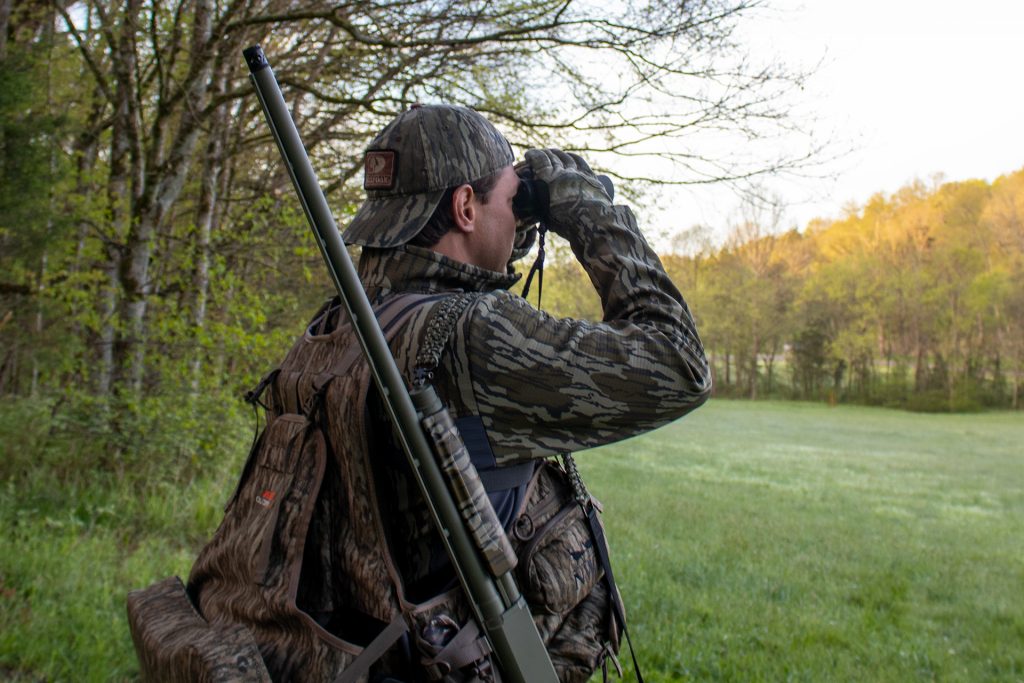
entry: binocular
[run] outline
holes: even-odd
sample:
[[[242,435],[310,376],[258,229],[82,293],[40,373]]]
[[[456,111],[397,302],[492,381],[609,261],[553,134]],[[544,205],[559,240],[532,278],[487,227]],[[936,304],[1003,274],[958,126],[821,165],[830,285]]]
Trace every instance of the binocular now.
[[[547,218],[549,207],[550,194],[546,182],[535,178],[531,167],[526,161],[515,165],[514,169],[519,179],[519,184],[517,192],[513,199],[513,212],[519,224],[542,222]],[[598,179],[602,184],[610,199],[614,199],[614,186],[612,180],[606,175],[597,175]]]

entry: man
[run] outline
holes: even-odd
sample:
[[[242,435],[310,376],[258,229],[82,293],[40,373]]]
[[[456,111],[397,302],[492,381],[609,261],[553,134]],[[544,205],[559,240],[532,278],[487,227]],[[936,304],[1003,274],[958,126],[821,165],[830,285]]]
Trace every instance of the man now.
[[[367,199],[344,234],[345,242],[363,247],[358,271],[400,368],[409,379],[424,368],[417,352],[440,336],[438,363],[425,371],[455,419],[497,513],[519,554],[518,577],[561,680],[582,681],[618,648],[619,625],[610,613],[610,590],[594,557],[592,537],[572,500],[565,473],[542,459],[615,441],[666,424],[702,404],[712,385],[708,367],[689,309],[640,232],[629,208],[615,205],[583,159],[557,150],[529,150],[524,157],[534,178],[548,187],[547,228],[567,239],[602,300],[604,322],[554,319],[506,290],[519,279],[509,264],[533,238],[534,225],[518,225],[512,204],[520,185],[509,143],[484,117],[464,107],[415,105],[386,126],[366,151],[364,184]],[[344,314],[336,303],[324,307],[272,377],[271,418],[285,414],[322,415],[329,455],[314,509],[300,516],[299,559],[292,579],[278,581],[270,563],[260,564],[263,586],[279,586],[291,611],[267,618],[263,601],[247,615],[234,606],[254,599],[235,595],[216,551],[201,557],[189,583],[206,618],[250,622],[269,670],[281,678],[300,677],[311,669],[338,672],[378,633],[402,611],[412,615],[413,630],[382,659],[376,670],[401,677],[402,661],[420,662],[432,676],[461,680],[488,677],[480,637],[454,638],[470,622],[451,569],[389,426]],[[295,634],[312,628],[318,639]],[[267,542],[271,559],[280,544]]]
[[[600,445],[662,425],[704,402],[711,382],[704,355],[686,305],[641,235],[629,208],[613,206],[601,184],[581,159],[556,151],[531,150],[525,155],[536,179],[547,183],[550,195],[549,228],[567,239],[601,295],[605,315],[603,324],[551,318],[505,290],[516,280],[509,267],[516,235],[516,219],[511,206],[519,187],[508,143],[488,122],[472,111],[449,107],[414,107],[391,124],[368,148],[367,163],[393,168],[393,176],[367,176],[368,199],[345,233],[346,243],[364,246],[359,272],[372,298],[382,301],[404,291],[439,292],[458,290],[485,292],[463,315],[453,340],[453,350],[434,383],[465,431],[466,421],[478,418],[497,467]],[[507,524],[519,500],[498,500],[497,510]]]

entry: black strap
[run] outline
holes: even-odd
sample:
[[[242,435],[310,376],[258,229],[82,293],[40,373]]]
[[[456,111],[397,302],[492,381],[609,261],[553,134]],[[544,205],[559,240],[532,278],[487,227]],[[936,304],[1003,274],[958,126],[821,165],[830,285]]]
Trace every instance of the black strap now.
[[[261,402],[262,395],[266,389],[276,378],[280,372],[280,368],[276,368],[264,376],[255,388],[245,393],[244,400],[252,405],[262,407],[266,410],[267,406]]]
[[[547,230],[546,226],[542,223],[539,228],[538,233],[538,254],[528,274],[522,290],[522,298],[527,299],[535,273],[538,277],[538,291],[537,308],[541,308],[543,277],[543,269],[545,262],[545,237]]]
[[[613,574],[602,528],[597,516],[598,512],[594,504],[590,503],[583,508],[586,514],[595,546],[595,551],[604,572],[610,592],[610,598],[615,614],[621,625],[629,647],[638,683],[643,683],[643,678],[628,631],[624,611]]]
[[[610,593],[610,599],[615,616],[621,625],[629,647],[638,683],[643,683],[643,678],[628,631],[625,617],[624,608],[613,574],[603,529],[598,518],[598,511],[587,491],[571,454],[564,454],[562,458],[574,489],[574,496],[582,508],[588,521],[596,555],[601,565]]]
[[[476,469],[488,494],[514,489],[522,488],[524,493],[536,467],[535,461],[529,461],[515,465],[497,466],[495,457],[490,445],[486,429],[481,418],[477,415],[469,415],[456,419],[455,423],[470,456],[470,460]]]
[[[479,477],[486,491],[492,493],[518,488],[529,482],[535,469],[535,463],[531,461],[509,466],[498,467],[486,470],[477,469]]]

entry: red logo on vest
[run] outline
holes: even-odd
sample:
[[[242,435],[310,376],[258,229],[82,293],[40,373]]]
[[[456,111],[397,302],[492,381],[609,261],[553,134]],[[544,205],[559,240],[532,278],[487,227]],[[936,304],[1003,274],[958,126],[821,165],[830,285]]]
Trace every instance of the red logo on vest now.
[[[364,183],[364,190],[388,190],[393,188],[395,183],[396,153],[390,150],[368,151],[365,156]]]

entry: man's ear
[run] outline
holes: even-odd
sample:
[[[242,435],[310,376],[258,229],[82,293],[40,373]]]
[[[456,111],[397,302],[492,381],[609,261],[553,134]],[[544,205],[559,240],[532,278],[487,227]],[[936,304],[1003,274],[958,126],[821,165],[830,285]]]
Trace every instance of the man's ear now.
[[[463,233],[472,233],[475,229],[475,202],[473,201],[475,196],[472,186],[467,183],[456,188],[453,193],[452,200],[452,215],[454,220],[455,228]]]

